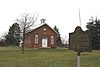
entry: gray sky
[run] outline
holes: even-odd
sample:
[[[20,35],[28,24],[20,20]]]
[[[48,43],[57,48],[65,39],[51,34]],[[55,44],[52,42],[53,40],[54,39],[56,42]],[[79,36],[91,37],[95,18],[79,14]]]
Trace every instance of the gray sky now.
[[[85,27],[87,23],[91,17],[91,16],[100,18],[100,4],[99,0],[0,0],[0,36],[4,35],[5,32],[8,32],[9,28],[14,22],[14,20],[20,16],[20,14],[26,13],[33,14],[34,14],[35,10],[38,14],[39,13],[38,21],[36,22],[40,22],[40,19],[44,18],[46,19],[46,23],[50,25],[52,27],[54,27],[56,25],[58,27],[62,37],[66,37],[66,35],[68,39],[68,34],[69,32],[73,32],[76,26],[80,25],[79,22],[79,13],[78,8],[80,8],[81,18],[81,23],[82,21],[81,25],[83,30],[86,30],[86,27]]]

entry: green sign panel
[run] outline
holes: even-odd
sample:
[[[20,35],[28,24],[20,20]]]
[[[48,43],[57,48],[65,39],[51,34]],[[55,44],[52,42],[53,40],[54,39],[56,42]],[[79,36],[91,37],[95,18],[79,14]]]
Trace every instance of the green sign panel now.
[[[77,26],[79,27],[76,27],[74,32],[73,33],[69,33],[69,49],[72,50],[84,52],[84,51],[88,52],[86,51],[92,51],[92,48],[90,40],[89,32],[88,31],[84,31],[80,28],[82,27]]]

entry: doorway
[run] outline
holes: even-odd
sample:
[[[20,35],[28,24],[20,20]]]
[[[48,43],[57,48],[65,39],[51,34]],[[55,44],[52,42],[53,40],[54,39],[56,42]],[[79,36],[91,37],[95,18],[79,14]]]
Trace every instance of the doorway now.
[[[45,47],[43,48],[47,47],[48,39],[46,36],[43,36],[42,39],[42,47]]]

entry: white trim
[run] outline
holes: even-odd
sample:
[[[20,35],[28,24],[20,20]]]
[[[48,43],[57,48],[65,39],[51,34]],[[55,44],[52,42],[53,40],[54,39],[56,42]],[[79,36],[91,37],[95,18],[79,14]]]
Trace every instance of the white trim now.
[[[58,32],[57,32],[48,25],[49,24],[44,23],[43,24],[39,24],[35,26],[30,30],[26,33],[28,33],[44,25],[46,25],[51,28],[54,32],[58,34]]]

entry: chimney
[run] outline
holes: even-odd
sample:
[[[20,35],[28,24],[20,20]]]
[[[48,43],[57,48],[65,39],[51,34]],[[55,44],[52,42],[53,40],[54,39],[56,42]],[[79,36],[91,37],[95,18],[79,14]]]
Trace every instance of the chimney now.
[[[44,21],[47,19],[41,19],[41,24],[46,22]]]

